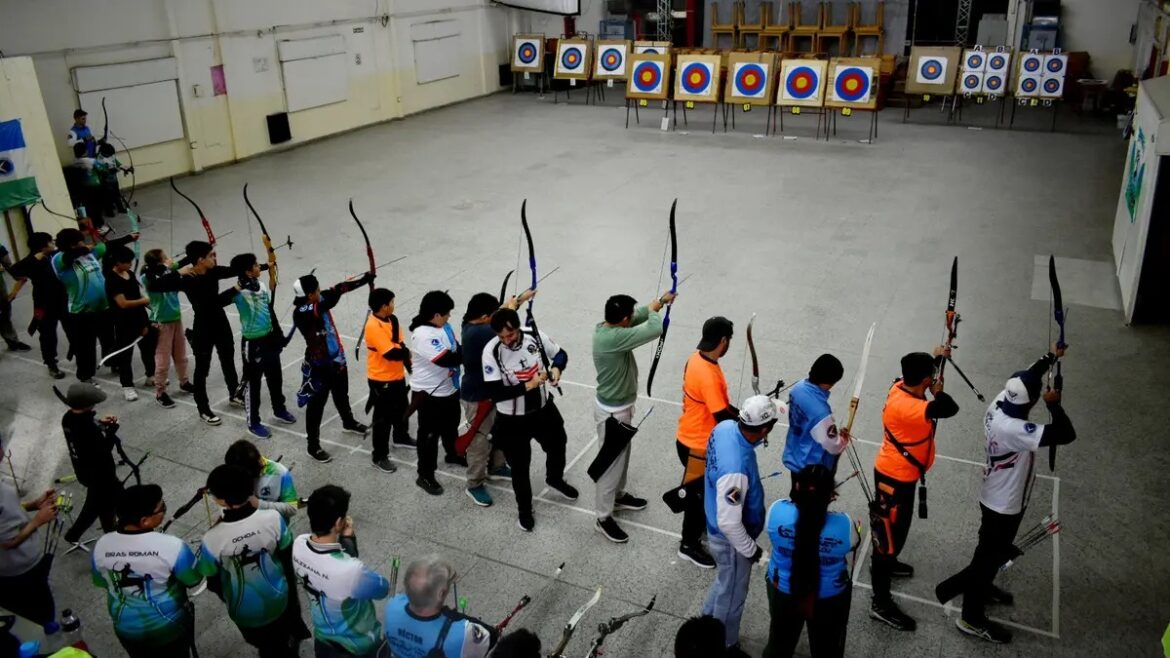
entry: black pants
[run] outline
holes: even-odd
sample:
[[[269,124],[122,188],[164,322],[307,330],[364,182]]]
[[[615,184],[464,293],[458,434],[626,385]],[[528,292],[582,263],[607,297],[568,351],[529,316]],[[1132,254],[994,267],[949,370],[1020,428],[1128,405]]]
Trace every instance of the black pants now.
[[[63,320],[65,329],[70,345],[70,351],[73,355],[77,366],[76,375],[79,380],[84,381],[90,380],[95,376],[97,367],[97,347],[100,342],[103,354],[113,352],[113,333],[108,312],[94,312],[90,313],[69,313]]]
[[[209,413],[211,409],[206,387],[207,378],[210,370],[213,349],[218,356],[225,381],[230,396],[236,396],[239,386],[239,381],[234,361],[234,345],[232,329],[225,318],[210,322],[196,323],[188,334],[194,355],[195,365],[193,380],[195,401],[199,411]]]
[[[194,629],[193,606],[189,601],[186,613],[182,619],[172,622],[181,626],[183,630],[181,634],[170,642],[162,645],[145,643],[141,641],[122,637],[115,634],[129,658],[157,658],[163,656],[172,656],[186,658],[192,655],[194,647]]]
[[[681,544],[686,546],[699,547],[706,528],[705,510],[701,485],[688,487],[683,514],[682,537]],[[685,471],[691,450],[680,442],[676,441],[676,451],[680,462],[683,466]]]
[[[42,359],[45,365],[51,368],[56,368],[58,364],[58,326],[64,314],[56,311],[43,311],[35,322],[38,335]]]
[[[815,600],[811,617],[806,618],[798,599],[782,592],[768,582],[767,591],[770,614],[770,625],[769,638],[763,654],[764,658],[789,658],[793,655],[803,629],[807,623],[811,657],[816,658],[839,658],[844,655],[851,600],[851,588],[831,597]]]
[[[512,472],[512,482],[519,513],[532,514],[532,490],[529,470],[531,459],[531,440],[535,439],[546,454],[546,482],[563,482],[567,439],[561,414],[550,398],[546,405],[534,414],[519,416],[497,413],[492,432],[494,442],[504,453]],[[458,396],[452,396],[457,402]]]
[[[410,439],[408,420],[404,417],[408,404],[408,386],[405,380],[385,381],[368,380],[370,394],[367,409],[372,409],[372,434],[373,450],[372,459],[376,461],[388,457],[391,431],[395,441],[402,442]]]
[[[295,658],[298,654],[289,622],[290,618],[285,614],[266,626],[249,628],[238,627],[245,641],[257,649],[261,658]]]
[[[355,422],[349,399],[348,367],[332,363],[328,364],[312,366],[312,372],[310,376],[320,387],[316,394],[310,398],[306,406],[306,427],[308,447],[310,451],[320,447],[319,438],[322,419],[326,403],[331,396],[344,426],[352,426]]]
[[[1000,567],[1015,556],[1014,541],[1023,517],[1023,513],[1008,515],[998,513],[981,504],[981,523],[979,531],[979,540],[970,564],[960,572],[940,585],[940,589],[952,589],[950,585],[957,581],[962,586],[963,596],[962,618],[970,622],[981,622],[986,620],[985,607],[988,592]]]
[[[881,544],[892,548],[883,555],[875,550],[871,559],[871,577],[873,585],[873,597],[875,601],[886,602],[891,601],[891,575],[894,566],[907,538],[914,512],[914,505],[917,482],[901,482],[890,478],[875,470],[874,474],[876,502],[889,512],[890,526],[888,542]],[[887,533],[885,527],[874,527],[871,522],[871,533]]]
[[[120,349],[132,343],[139,335],[143,336],[137,347],[146,377],[154,377],[155,355],[157,343],[157,330],[152,326],[147,328],[144,336],[140,326],[115,326],[116,349]],[[113,359],[117,366],[121,387],[134,387],[133,364],[133,355],[134,349],[129,349]]]
[[[248,389],[244,399],[249,424],[260,424],[259,408],[261,380],[266,380],[273,412],[286,411],[286,401],[282,389],[282,368],[279,341],[283,338],[278,334],[271,334],[262,338],[252,340],[244,339],[242,348],[245,352],[245,367],[243,375]]]
[[[0,607],[43,626],[55,618],[55,604],[49,582],[52,559],[52,555],[45,555],[34,567],[22,574],[0,577]],[[25,541],[36,541],[34,536]],[[48,525],[43,531],[48,532]]]
[[[437,467],[438,446],[441,441],[446,455],[456,456],[455,443],[458,436],[458,429],[462,414],[457,391],[450,395],[442,397],[427,394],[419,407],[418,434],[418,458],[417,473],[419,477],[432,478]]]
[[[123,490],[123,485],[114,473],[109,477],[96,483],[86,485],[86,498],[73,524],[64,534],[64,539],[69,542],[78,542],[96,519],[100,519],[102,529],[106,532],[112,532],[115,528],[115,512],[117,501]]]
[[[372,651],[362,654],[353,654],[338,646],[332,643],[318,639],[314,640],[314,654],[315,658],[389,658],[390,654],[389,646],[384,637],[380,639],[380,644]]]

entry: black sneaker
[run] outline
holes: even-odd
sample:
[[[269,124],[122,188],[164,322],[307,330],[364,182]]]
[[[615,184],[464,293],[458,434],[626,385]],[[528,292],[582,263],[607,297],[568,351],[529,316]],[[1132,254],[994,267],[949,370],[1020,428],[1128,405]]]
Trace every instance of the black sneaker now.
[[[999,624],[988,620],[984,620],[977,622],[970,622],[959,617],[956,621],[956,626],[961,632],[984,640],[996,644],[1003,644],[1010,643],[1012,637],[1011,632]]]
[[[240,408],[245,408],[245,402],[243,396],[230,396],[229,399],[229,405],[233,407]]]
[[[578,499],[579,493],[577,489],[570,485],[562,479],[559,481],[546,481],[547,485],[558,492],[570,501],[574,501]]]
[[[445,455],[444,462],[448,464],[460,466],[466,468],[468,464],[466,457],[462,457],[457,455],[451,454]]]
[[[520,512],[518,518],[518,525],[524,532],[532,532],[535,526],[535,521],[533,513],[529,512]]]
[[[638,511],[646,509],[648,505],[648,501],[644,499],[634,496],[628,493],[623,493],[615,499],[614,507],[618,510],[627,510]]]
[[[401,440],[396,439],[392,441],[392,446],[401,449],[417,450],[417,443],[412,437],[407,437]]]
[[[873,618],[883,622],[895,629],[905,631],[912,631],[916,630],[916,621],[904,613],[900,609],[892,600],[888,601],[880,601],[874,600],[871,606],[870,615]]]
[[[156,396],[156,401],[161,407],[169,409],[175,406],[174,402],[165,391]]]
[[[318,447],[308,449],[307,452],[312,458],[321,463],[328,463],[332,461],[333,457],[325,450],[318,446]]]
[[[202,421],[209,425],[216,426],[220,425],[222,421],[215,413],[209,410],[207,411],[200,411],[199,416]]]
[[[993,604],[1004,605],[1010,606],[1014,604],[1014,597],[1011,593],[992,584],[987,591],[987,601]]]
[[[61,371],[56,365],[48,367],[49,373],[52,378],[56,380],[62,379],[66,377],[65,373]]]
[[[184,392],[190,394],[194,394],[196,389],[192,382],[179,383],[179,389]]]
[[[893,564],[890,571],[890,576],[895,577],[906,578],[913,577],[914,573],[914,568],[910,565],[894,560]]]
[[[31,351],[32,348],[28,345],[22,342],[18,341],[12,341],[8,343],[8,350],[16,352],[26,352]]]
[[[626,543],[629,538],[627,533],[625,533],[612,517],[606,517],[602,519],[597,519],[595,525],[596,529],[606,536],[606,538],[615,543]]]
[[[372,463],[374,468],[386,473],[393,473],[397,471],[397,467],[387,458],[382,458],[380,459],[375,459]]]
[[[684,544],[680,544],[677,555],[698,567],[704,569],[713,569],[716,565],[715,561],[703,546],[689,546]]]
[[[421,477],[421,476],[416,479],[416,485],[422,489],[427,493],[434,496],[442,495],[444,491],[443,487],[432,477]]]
[[[343,431],[349,433],[365,436],[369,430],[369,426],[355,421],[354,423],[347,425],[343,425]]]

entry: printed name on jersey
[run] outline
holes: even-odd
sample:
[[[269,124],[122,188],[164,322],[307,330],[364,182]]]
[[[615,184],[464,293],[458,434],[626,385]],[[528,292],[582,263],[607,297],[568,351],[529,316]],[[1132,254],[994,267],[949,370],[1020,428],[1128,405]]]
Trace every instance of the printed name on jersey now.
[[[293,556],[293,561],[295,566],[311,573],[316,577],[326,581],[330,580],[329,576],[315,569],[310,565],[303,561]]]
[[[739,506],[743,501],[743,492],[737,487],[733,487],[725,494],[725,498],[728,503],[733,506]]]
[[[397,628],[397,634],[399,637],[414,643],[417,644],[423,644],[423,637],[403,628]]]
[[[260,532],[254,530],[233,538],[231,543],[237,543],[245,540],[251,537],[258,536]]]
[[[131,551],[127,552],[123,551],[106,551],[104,553],[105,557],[159,557],[160,553],[157,551]]]

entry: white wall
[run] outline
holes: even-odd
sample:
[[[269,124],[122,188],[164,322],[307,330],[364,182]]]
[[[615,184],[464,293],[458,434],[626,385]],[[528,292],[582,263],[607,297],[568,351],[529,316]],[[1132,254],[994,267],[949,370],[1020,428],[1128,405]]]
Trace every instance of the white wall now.
[[[1087,51],[1091,57],[1091,70],[1095,78],[1111,79],[1118,69],[1133,69],[1133,45],[1129,43],[1130,28],[1135,23],[1140,0],[1065,0],[1061,3],[1064,26],[1062,33],[1062,45],[1066,51]]]

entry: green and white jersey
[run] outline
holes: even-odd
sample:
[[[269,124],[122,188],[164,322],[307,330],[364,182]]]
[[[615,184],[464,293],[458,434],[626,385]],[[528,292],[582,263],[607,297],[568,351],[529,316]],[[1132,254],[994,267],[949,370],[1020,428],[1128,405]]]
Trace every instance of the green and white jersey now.
[[[377,619],[374,601],[389,596],[389,582],[381,575],[365,567],[359,559],[346,553],[340,544],[319,544],[311,541],[308,533],[294,539],[292,552],[294,572],[309,600],[316,639],[332,643],[355,655],[364,655],[373,651],[382,641],[382,628]]]
[[[205,534],[199,550],[198,570],[208,578],[218,576],[229,615],[238,626],[246,628],[261,627],[276,621],[283,613],[288,603],[289,586],[276,553],[288,549],[292,541],[292,537],[282,516],[274,510],[253,510],[242,518],[232,521],[225,520],[237,515],[238,510],[230,510],[224,520],[214,526]]]
[[[272,296],[265,284],[257,280],[258,290],[254,291],[245,289],[238,292],[234,301],[239,313],[242,336],[248,340],[255,340],[266,336],[273,331],[273,323],[271,315],[271,308]]]
[[[94,246],[90,252],[76,259],[67,266],[63,252],[58,252],[51,257],[52,270],[65,288],[69,304],[69,312],[75,314],[105,311],[109,308],[105,286],[105,280],[100,261],[106,251],[106,243],[101,243]]]
[[[256,482],[255,494],[260,502],[259,509],[273,509],[281,513],[286,522],[297,513],[298,495],[290,470],[282,464],[265,458],[261,473]]]
[[[177,640],[192,623],[186,588],[196,586],[202,579],[196,568],[196,557],[184,541],[176,537],[158,532],[148,531],[139,533],[115,532],[104,534],[95,544],[91,556],[92,578],[95,585],[106,590],[108,610],[117,636],[152,646],[161,646]]]

